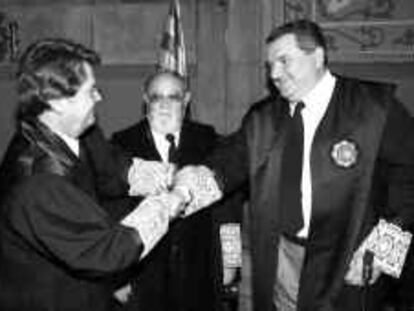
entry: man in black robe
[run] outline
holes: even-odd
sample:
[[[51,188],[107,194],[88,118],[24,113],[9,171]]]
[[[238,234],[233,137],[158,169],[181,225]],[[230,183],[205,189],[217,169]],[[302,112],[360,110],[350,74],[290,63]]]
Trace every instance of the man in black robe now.
[[[220,197],[220,192],[229,192],[248,180],[250,189],[250,208],[253,308],[258,311],[284,310],[317,311],[380,310],[386,291],[387,275],[397,278],[407,269],[406,255],[414,222],[414,139],[414,121],[402,104],[395,98],[393,85],[343,77],[333,74],[327,67],[327,47],[321,28],[311,21],[299,20],[273,29],[266,42],[269,79],[272,91],[268,97],[253,105],[244,118],[240,129],[206,161],[209,170],[204,166],[184,168],[176,177],[176,190],[181,190],[191,204],[187,208],[187,214],[209,204]],[[287,152],[302,147],[298,163],[294,166],[286,165],[298,154]],[[292,183],[293,175],[300,178]]]
[[[6,311],[36,311],[45,310],[64,311],[109,310],[112,293],[106,283],[106,278],[136,262],[147,254],[167,231],[169,220],[178,204],[172,195],[152,196],[145,200],[119,223],[111,218],[97,202],[97,193],[117,193],[128,188],[129,160],[122,157],[116,158],[109,153],[99,156],[100,161],[91,163],[96,155],[88,153],[87,145],[109,150],[97,128],[91,128],[95,121],[94,105],[101,100],[101,95],[96,86],[93,68],[100,61],[97,54],[81,45],[63,39],[45,39],[32,44],[21,57],[17,77],[18,95],[17,128],[3,160],[0,170],[0,202],[1,206],[0,245],[0,309]],[[90,127],[92,132],[85,132]]]

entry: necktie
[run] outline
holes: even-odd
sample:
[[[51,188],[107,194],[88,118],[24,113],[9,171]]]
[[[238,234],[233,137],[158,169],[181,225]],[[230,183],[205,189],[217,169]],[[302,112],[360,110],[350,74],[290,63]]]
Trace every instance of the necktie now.
[[[168,151],[168,161],[171,163],[175,163],[176,161],[177,149],[175,141],[175,136],[172,134],[170,133],[166,135],[166,138],[167,140],[170,144]]]
[[[282,167],[281,192],[283,215],[283,225],[284,233],[294,236],[303,226],[303,220],[301,198],[301,181],[302,173],[303,151],[303,123],[301,111],[305,105],[301,102],[297,102],[293,116],[288,118],[287,123],[287,129],[286,144],[283,151],[282,160]]]

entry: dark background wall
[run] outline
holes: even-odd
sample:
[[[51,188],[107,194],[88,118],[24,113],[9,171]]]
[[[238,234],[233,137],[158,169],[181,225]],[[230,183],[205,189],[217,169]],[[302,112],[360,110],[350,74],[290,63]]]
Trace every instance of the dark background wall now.
[[[142,116],[141,97],[143,80],[153,70],[165,17],[168,9],[168,0],[145,0],[113,1],[79,0],[75,1],[53,0],[0,0],[0,10],[19,22],[20,47],[24,47],[35,39],[41,37],[60,36],[72,38],[96,49],[103,55],[104,65],[97,71],[99,85],[104,94],[104,100],[98,108],[101,123],[107,135],[134,122]],[[286,17],[286,3],[293,1],[270,0],[181,0],[182,12],[193,94],[192,112],[194,118],[214,125],[220,133],[228,133],[236,129],[242,116],[251,103],[265,93],[263,62],[265,37],[274,24],[280,24]],[[398,95],[406,104],[410,111],[414,112],[414,63],[403,58],[390,61],[359,61],[334,59],[332,67],[335,72],[365,78],[399,83]],[[0,65],[0,155],[2,154],[13,129],[12,117],[16,101],[13,80],[13,66],[6,59]]]

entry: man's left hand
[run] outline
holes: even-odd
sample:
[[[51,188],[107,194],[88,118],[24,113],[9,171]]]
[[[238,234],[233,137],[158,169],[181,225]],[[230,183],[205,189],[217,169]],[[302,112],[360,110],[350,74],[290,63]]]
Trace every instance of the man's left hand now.
[[[364,270],[364,256],[366,249],[359,248],[354,254],[345,277],[345,282],[350,285],[359,286],[364,286],[364,276],[363,278]],[[367,281],[369,285],[374,284],[382,273],[380,266],[376,260],[375,255],[371,264],[371,276]]]
[[[122,304],[123,304],[127,303],[132,292],[132,288],[130,283],[128,283],[115,291],[113,295],[116,300]]]

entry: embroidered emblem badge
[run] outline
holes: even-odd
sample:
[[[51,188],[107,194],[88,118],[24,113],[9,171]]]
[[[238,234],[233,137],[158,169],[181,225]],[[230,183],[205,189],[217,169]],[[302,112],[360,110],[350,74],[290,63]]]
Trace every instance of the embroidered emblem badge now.
[[[356,143],[345,139],[333,145],[331,152],[331,156],[335,163],[337,165],[344,168],[348,168],[352,166],[356,163],[358,156],[358,149]]]

